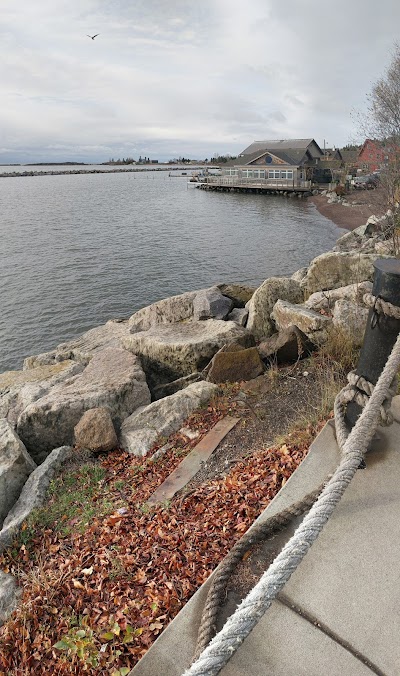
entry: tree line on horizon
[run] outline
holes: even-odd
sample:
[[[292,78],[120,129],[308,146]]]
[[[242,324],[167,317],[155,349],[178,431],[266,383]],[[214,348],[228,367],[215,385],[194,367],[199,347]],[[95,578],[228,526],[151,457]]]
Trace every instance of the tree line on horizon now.
[[[196,162],[216,163],[218,164],[225,163],[229,160],[237,158],[229,154],[223,155],[215,155],[211,158],[206,158],[203,160],[179,156],[179,158],[175,158],[168,160],[168,163],[178,163],[182,164]],[[131,157],[115,159],[111,157],[108,161],[103,163],[104,164],[122,165],[141,164],[147,164],[158,163],[158,160],[153,160],[146,156],[143,159],[140,155],[137,161]]]

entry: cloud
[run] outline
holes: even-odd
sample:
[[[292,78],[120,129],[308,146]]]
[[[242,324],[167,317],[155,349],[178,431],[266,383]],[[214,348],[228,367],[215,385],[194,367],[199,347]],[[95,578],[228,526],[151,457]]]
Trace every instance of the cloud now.
[[[382,0],[376,13],[376,2],[365,0],[361,13],[358,5],[338,0],[329,14],[318,0],[287,0],[283,5],[270,0],[205,0],[198,4],[180,0],[78,0],[18,0],[2,0],[0,36],[0,162],[38,159],[104,161],[110,156],[144,154],[164,160],[175,154],[203,157],[218,152],[237,153],[256,138],[314,137],[321,143],[326,136],[333,145],[344,145],[353,136],[351,109],[364,107],[372,83],[386,71],[400,18],[400,6],[389,0]],[[85,36],[100,33],[94,42]]]

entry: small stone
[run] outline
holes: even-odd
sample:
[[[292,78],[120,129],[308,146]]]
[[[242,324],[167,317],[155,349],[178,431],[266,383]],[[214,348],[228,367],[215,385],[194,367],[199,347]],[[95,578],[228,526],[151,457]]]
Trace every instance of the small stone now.
[[[192,440],[196,439],[199,435],[201,433],[197,430],[192,430],[188,427],[184,427],[179,430],[179,433],[191,440]]]
[[[104,407],[97,407],[86,411],[74,429],[75,444],[82,448],[87,448],[95,452],[109,451],[115,448],[118,444],[117,437],[109,409]]]

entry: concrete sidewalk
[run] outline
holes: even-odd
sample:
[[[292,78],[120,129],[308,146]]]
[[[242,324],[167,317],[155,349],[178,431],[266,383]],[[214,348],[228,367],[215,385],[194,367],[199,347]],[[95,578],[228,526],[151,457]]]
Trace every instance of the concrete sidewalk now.
[[[379,439],[374,441],[366,457],[367,468],[358,471],[323,531],[276,600],[220,674],[224,676],[363,676],[374,674],[397,676],[400,672],[400,395],[391,403],[396,422],[389,428],[378,428]],[[208,587],[208,581],[197,592],[132,671],[131,676],[181,676],[191,662],[196,640],[198,627]],[[285,508],[318,486],[339,464],[339,455],[332,424],[328,424],[313,443],[307,457],[256,523]],[[234,591],[229,593],[222,619],[231,613],[256,581],[255,574],[260,575],[268,565],[272,549],[276,554],[297,526],[297,521],[291,528],[258,549],[242,567],[234,579]]]

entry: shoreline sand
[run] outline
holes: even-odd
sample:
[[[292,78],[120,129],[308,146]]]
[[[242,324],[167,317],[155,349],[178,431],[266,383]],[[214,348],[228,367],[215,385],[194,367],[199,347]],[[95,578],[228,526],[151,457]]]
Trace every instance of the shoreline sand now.
[[[328,204],[326,196],[319,195],[308,198],[315,206],[320,214],[332,221],[338,227],[351,231],[366,223],[369,217],[373,215],[380,216],[384,214],[387,209],[383,205],[382,195],[379,189],[372,191],[367,191],[353,192],[346,196],[346,200],[355,206],[344,206],[340,203]]]

